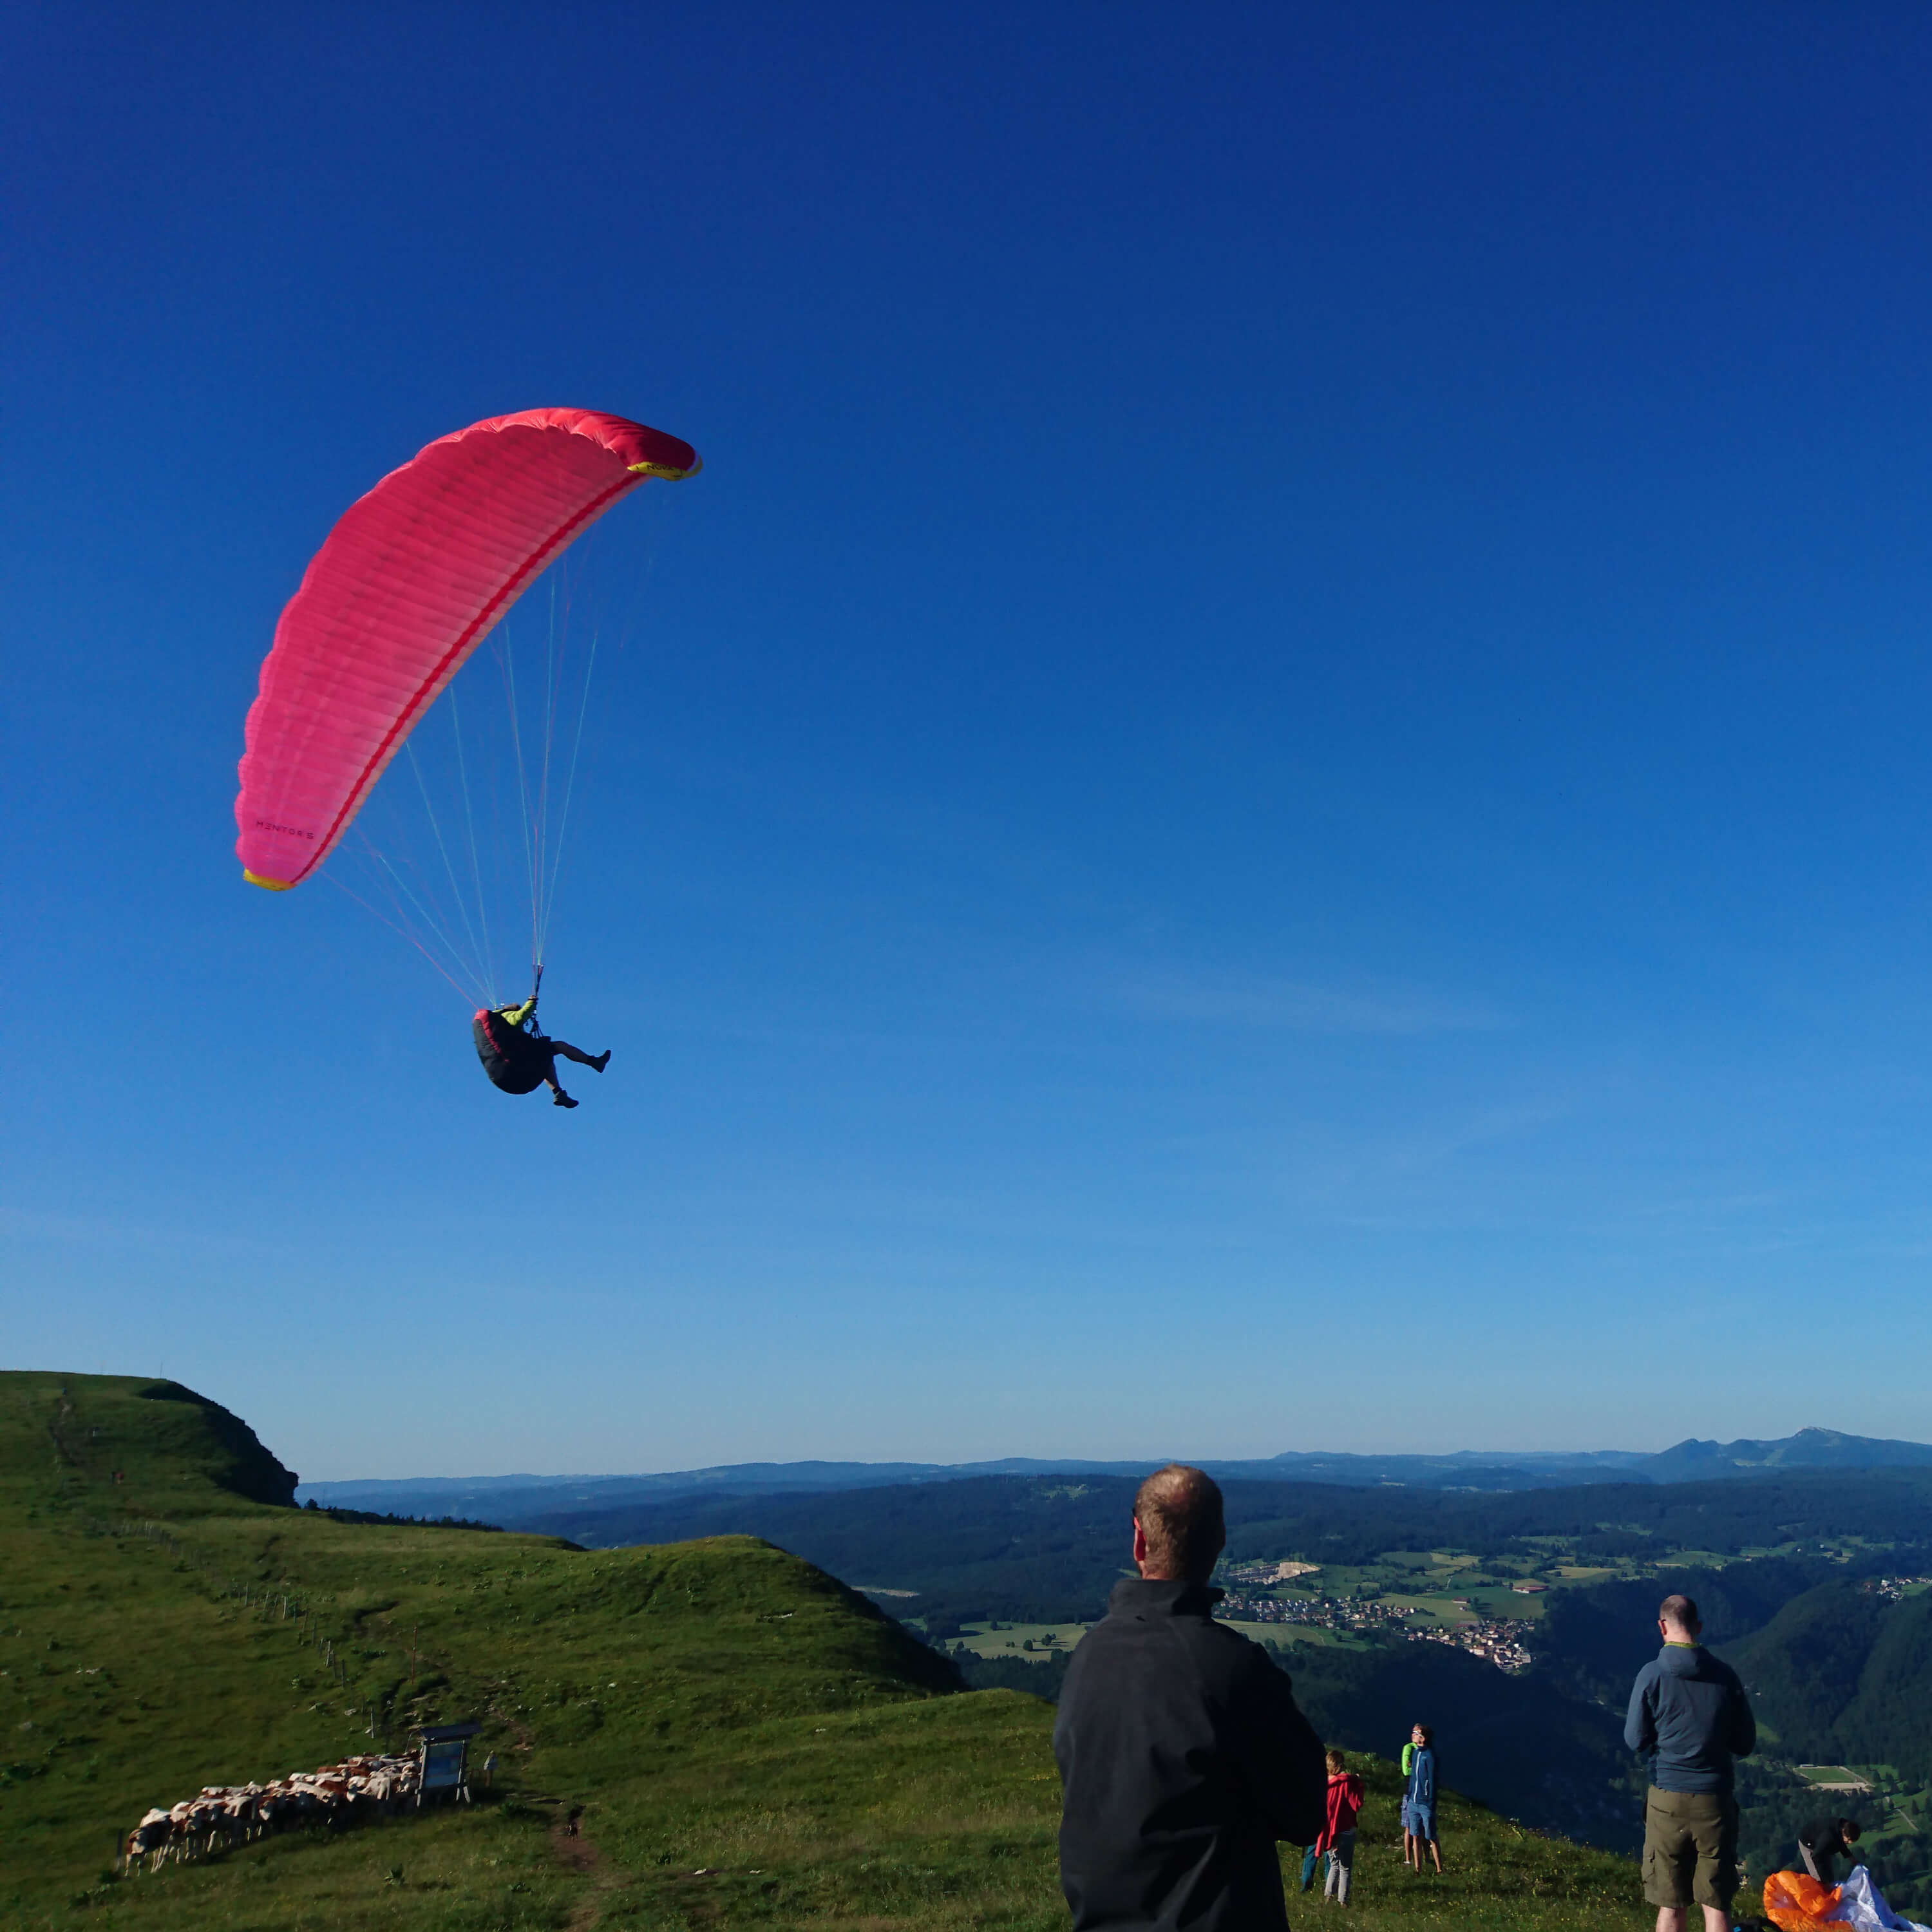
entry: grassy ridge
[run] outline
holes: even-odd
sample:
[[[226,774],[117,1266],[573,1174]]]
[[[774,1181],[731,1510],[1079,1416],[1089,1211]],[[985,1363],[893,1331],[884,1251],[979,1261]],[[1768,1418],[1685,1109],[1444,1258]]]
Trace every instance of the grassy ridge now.
[[[652,1549],[583,1552],[539,1538],[335,1521],[254,1499],[270,1474],[216,1414],[120,1378],[0,1376],[0,1924],[152,1928],[416,1928],[776,1926],[1050,1928],[1065,1924],[1053,1856],[1058,1802],[1047,1705],[1011,1690],[954,1694],[951,1668],[828,1576],[745,1538]],[[131,1883],[104,1878],[112,1836],[150,1804],[369,1748],[370,1712],[393,1742],[412,1721],[478,1716],[502,1766],[490,1802],[344,1833],[292,1835]],[[1372,1928],[1469,1925],[1631,1932],[1644,1922],[1630,1864],[1534,1836],[1451,1798],[1443,1816],[1451,1875],[1438,1884],[1396,1869],[1393,1771],[1373,1767],[1356,1917]],[[580,1806],[584,1837],[562,1838],[560,1821]],[[310,1632],[329,1638],[339,1666],[328,1669]]]

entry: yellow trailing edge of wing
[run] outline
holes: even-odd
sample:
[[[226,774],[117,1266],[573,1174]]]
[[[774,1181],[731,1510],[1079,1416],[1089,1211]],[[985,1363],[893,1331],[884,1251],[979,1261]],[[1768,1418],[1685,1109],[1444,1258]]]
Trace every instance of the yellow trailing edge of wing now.
[[[694,459],[690,468],[681,470],[650,461],[640,462],[628,466],[631,473],[640,474],[658,479],[671,481],[683,480],[699,473],[703,466],[701,458]]]
[[[243,871],[244,881],[268,890],[279,892],[292,889],[290,882],[282,881],[257,875],[244,867]]]

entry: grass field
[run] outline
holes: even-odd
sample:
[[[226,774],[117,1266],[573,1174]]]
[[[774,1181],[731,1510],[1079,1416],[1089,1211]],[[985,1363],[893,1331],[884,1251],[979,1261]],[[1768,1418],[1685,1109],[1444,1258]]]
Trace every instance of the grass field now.
[[[0,1925],[284,1932],[616,1928],[1046,1928],[1065,1925],[1054,1864],[1058,1799],[1048,1706],[1012,1691],[952,1694],[950,1668],[842,1584],[752,1539],[586,1553],[542,1539],[407,1526],[347,1524],[237,1496],[262,1473],[208,1412],[122,1378],[0,1376]],[[107,1874],[112,1839],[150,1804],[326,1762],[379,1738],[399,1744],[411,1722],[476,1716],[500,1762],[495,1788],[472,1808],[403,1817],[347,1832],[296,1834],[131,1881]],[[1448,1876],[1420,1880],[1399,1868],[1394,1769],[1372,1762],[1355,1918],[1366,1928],[1495,1927],[1501,1932],[1632,1932],[1646,1922],[1630,1863],[1531,1834],[1450,1797],[1442,1813]],[[580,1807],[581,1836],[564,1836],[562,1821]]]
[[[1044,1660],[1044,1654],[1056,1649],[1070,1652],[1090,1625],[1082,1622],[1055,1624],[1002,1624],[996,1629],[983,1622],[964,1624],[959,1643],[982,1658],[1009,1656]]]
[[[1357,1650],[1367,1648],[1366,1642],[1348,1634],[1318,1627],[1228,1618],[1229,1626],[1254,1641],[1288,1649],[1298,1646],[1313,1649]]]

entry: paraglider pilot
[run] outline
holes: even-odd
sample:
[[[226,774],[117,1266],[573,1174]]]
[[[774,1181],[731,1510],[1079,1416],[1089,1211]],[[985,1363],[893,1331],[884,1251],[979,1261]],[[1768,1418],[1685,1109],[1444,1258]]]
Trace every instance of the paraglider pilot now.
[[[556,1078],[555,1061],[559,1056],[602,1072],[611,1057],[609,1050],[594,1057],[565,1042],[550,1038],[536,1028],[534,1021],[538,996],[534,992],[527,1000],[514,1007],[479,1010],[472,1018],[472,1036],[478,1055],[490,1082],[501,1090],[518,1095],[530,1093],[544,1083],[551,1087],[555,1106],[572,1108],[579,1104],[564,1090]]]

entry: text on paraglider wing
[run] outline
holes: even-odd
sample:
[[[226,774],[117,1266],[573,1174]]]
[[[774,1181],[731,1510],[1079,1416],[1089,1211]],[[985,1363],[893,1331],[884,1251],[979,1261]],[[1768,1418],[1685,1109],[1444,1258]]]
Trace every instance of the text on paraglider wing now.
[[[293,836],[313,842],[316,836],[312,830],[284,826],[258,818],[254,822],[255,828],[280,835]]]

